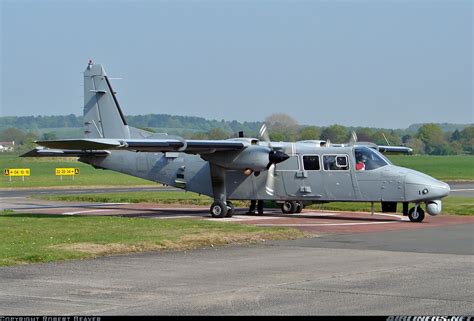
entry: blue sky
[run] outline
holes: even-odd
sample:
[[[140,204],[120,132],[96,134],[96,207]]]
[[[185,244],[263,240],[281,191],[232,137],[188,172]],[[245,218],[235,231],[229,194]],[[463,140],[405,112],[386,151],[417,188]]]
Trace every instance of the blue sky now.
[[[125,114],[159,113],[200,116],[204,118],[246,121],[262,120],[274,112],[289,114],[301,124],[326,125],[337,123],[349,126],[404,128],[413,123],[428,122],[474,123],[473,87],[473,1],[176,1],[0,1],[1,19],[1,51],[0,116],[27,115],[81,114],[83,102],[82,74],[89,58],[104,65],[109,76],[124,78],[112,81]]]

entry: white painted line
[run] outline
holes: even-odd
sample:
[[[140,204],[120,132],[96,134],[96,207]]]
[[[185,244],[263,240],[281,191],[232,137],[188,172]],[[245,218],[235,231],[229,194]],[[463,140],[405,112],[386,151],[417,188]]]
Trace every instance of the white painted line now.
[[[261,217],[259,216],[250,216],[234,215],[233,217],[225,218],[209,218],[205,220],[216,221],[225,222],[227,221],[232,222],[241,221],[245,221],[266,220],[275,220],[288,219],[288,217],[263,216]]]
[[[141,216],[143,217],[155,219],[169,219],[186,218],[196,218],[196,216],[188,215],[178,215],[174,216],[163,216],[165,217],[155,216],[151,217],[145,216]]]
[[[107,209],[99,210],[101,209],[97,209],[93,210],[87,210],[83,211],[67,212],[61,214],[64,215],[73,215],[87,213],[98,212],[115,211],[114,209]]]
[[[328,216],[336,216],[341,214],[332,213],[328,213],[310,212],[303,212],[305,213],[295,214],[289,214],[292,216],[299,217],[303,217],[310,216],[308,217],[321,216],[323,217]]]
[[[453,189],[455,190],[451,190],[451,192],[455,192],[468,191],[474,191],[474,189]]]
[[[130,203],[100,203],[97,205],[128,205],[132,203]]]
[[[0,200],[7,199],[22,199],[27,197],[19,196],[21,197],[1,197]]]

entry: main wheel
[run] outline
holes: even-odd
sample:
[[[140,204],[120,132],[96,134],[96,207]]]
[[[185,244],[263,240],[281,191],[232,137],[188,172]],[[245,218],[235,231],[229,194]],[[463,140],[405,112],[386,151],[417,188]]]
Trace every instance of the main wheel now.
[[[226,213],[225,217],[232,217],[235,212],[235,208],[231,201],[227,201],[227,215]]]
[[[411,222],[422,222],[425,216],[424,211],[420,208],[422,207],[417,207],[417,211],[415,211],[415,207],[414,207],[410,209],[408,213],[408,216]]]
[[[210,213],[212,217],[217,218],[221,218],[225,217],[228,211],[227,206],[224,202],[220,201],[213,202],[210,208]]]
[[[296,202],[292,201],[285,201],[281,206],[281,211],[286,214],[290,214],[295,213],[296,207]]]
[[[296,206],[295,213],[301,213],[302,209],[303,211],[304,205],[301,201],[297,201],[295,202]]]

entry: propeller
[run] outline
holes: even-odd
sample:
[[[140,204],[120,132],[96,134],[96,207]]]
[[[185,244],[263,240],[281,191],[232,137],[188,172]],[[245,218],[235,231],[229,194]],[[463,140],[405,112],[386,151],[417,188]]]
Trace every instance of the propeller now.
[[[357,135],[355,131],[352,131],[351,133],[351,137],[350,137],[348,145],[351,146],[351,145],[355,145],[355,144],[358,140]]]
[[[276,164],[280,163],[288,159],[290,157],[286,153],[276,150],[272,147],[269,135],[268,134],[267,127],[265,123],[263,123],[260,129],[259,134],[259,139],[266,142],[270,149],[269,156],[269,162],[266,167],[267,171],[268,170],[266,183],[265,186],[265,190],[268,195],[273,196],[274,194],[274,183],[275,179],[274,178],[275,174]]]

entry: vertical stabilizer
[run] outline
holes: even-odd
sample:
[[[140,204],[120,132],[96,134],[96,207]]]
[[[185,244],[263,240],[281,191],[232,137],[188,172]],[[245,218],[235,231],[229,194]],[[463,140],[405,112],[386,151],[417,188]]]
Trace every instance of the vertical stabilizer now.
[[[94,64],[90,60],[88,66],[84,73],[84,133],[86,138],[130,138],[130,131],[117,99],[104,69],[101,64]]]

